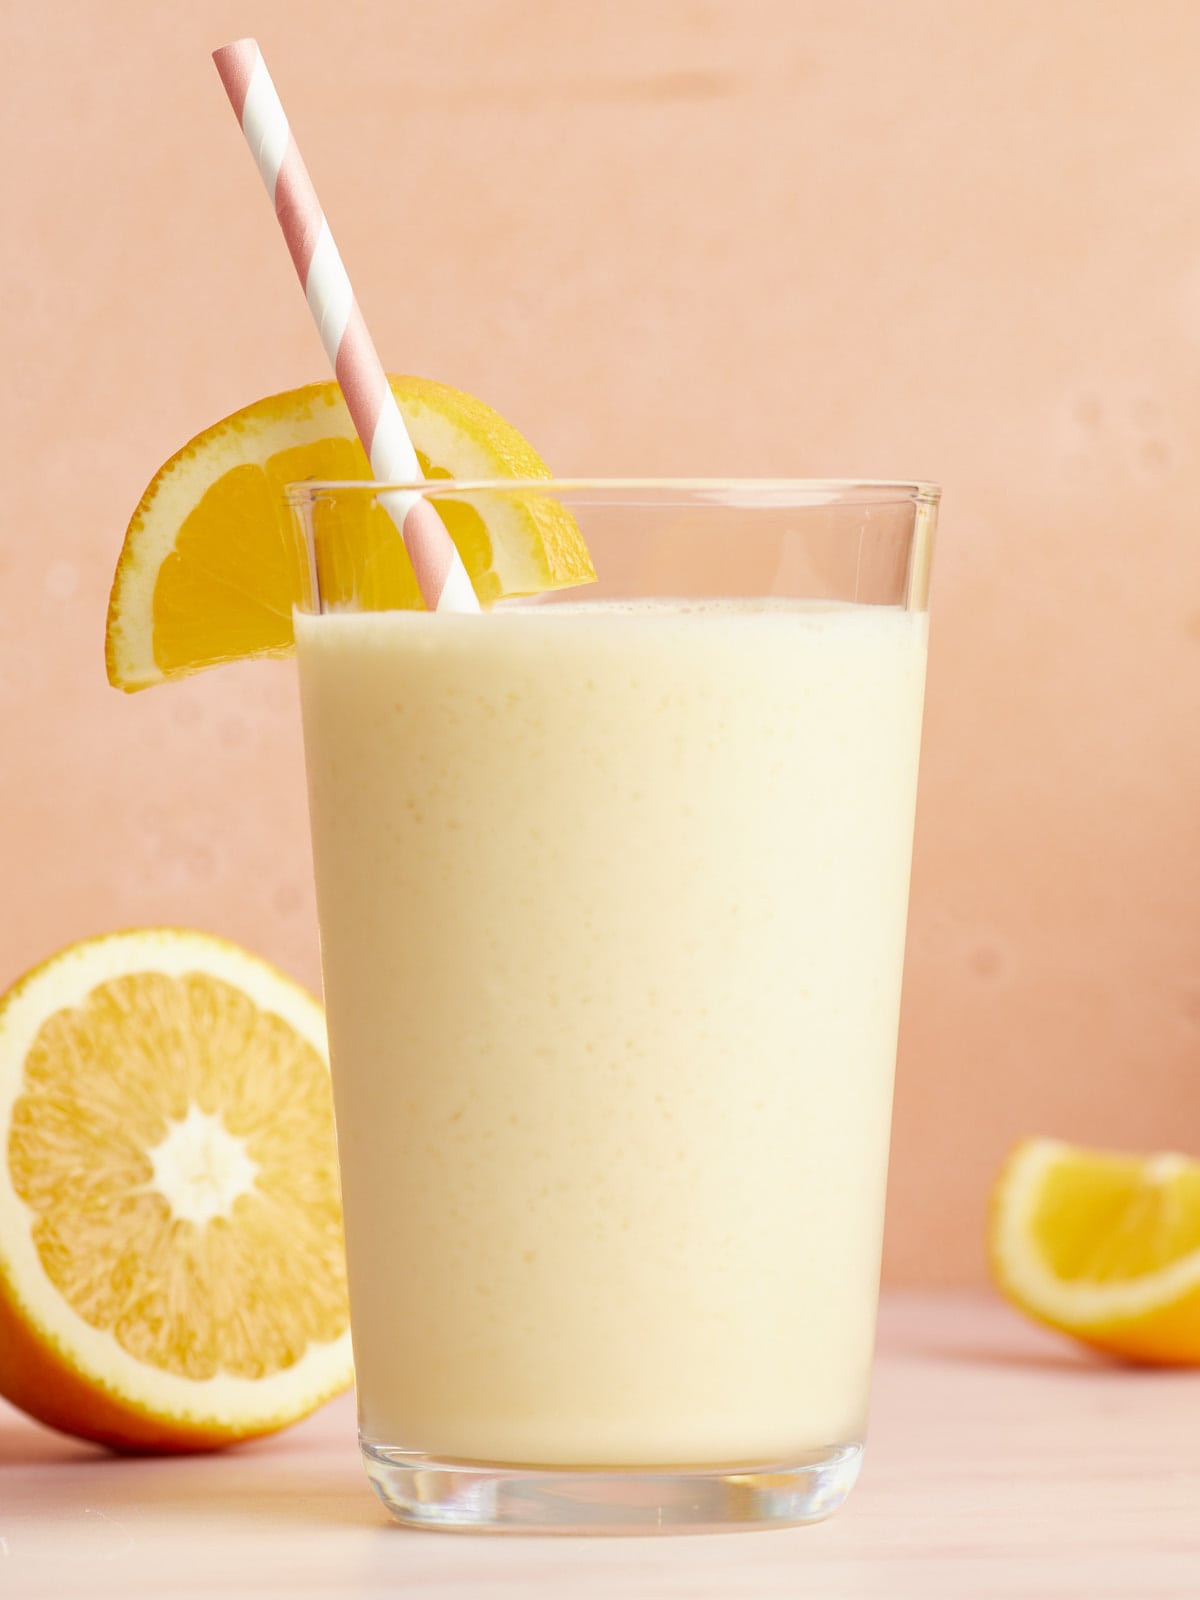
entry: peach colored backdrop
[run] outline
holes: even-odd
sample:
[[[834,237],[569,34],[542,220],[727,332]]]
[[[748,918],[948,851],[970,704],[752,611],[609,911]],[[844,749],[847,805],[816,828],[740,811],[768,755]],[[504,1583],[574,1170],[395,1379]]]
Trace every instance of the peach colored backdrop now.
[[[318,966],[294,680],[287,665],[238,667],[127,700],[106,688],[101,653],[106,592],[125,523],[148,477],[189,435],[252,397],[325,375],[323,359],[253,169],[208,58],[213,46],[252,31],[262,40],[387,361],[479,392],[525,428],[558,471],[933,476],[945,483],[888,1241],[893,1281],[978,1280],[987,1185],[1009,1141],[1032,1130],[1124,1145],[1200,1147],[1200,163],[1195,91],[1200,9],[1192,0],[1004,0],[992,6],[936,0],[463,1],[428,7],[367,0],[3,2],[3,213],[0,312],[4,319],[0,830],[0,981],[83,933],[158,921],[199,925],[245,941],[315,985]]]

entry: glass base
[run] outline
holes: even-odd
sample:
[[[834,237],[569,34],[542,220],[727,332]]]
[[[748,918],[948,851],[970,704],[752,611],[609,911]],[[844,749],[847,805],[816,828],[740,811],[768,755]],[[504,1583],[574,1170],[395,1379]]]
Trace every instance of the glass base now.
[[[435,1530],[548,1534],[698,1533],[796,1525],[824,1519],[840,1507],[859,1475],[864,1446],[850,1443],[809,1454],[799,1461],[762,1467],[660,1470],[524,1468],[440,1461],[364,1440],[362,1450],[367,1475],[383,1503],[397,1519],[408,1526]]]

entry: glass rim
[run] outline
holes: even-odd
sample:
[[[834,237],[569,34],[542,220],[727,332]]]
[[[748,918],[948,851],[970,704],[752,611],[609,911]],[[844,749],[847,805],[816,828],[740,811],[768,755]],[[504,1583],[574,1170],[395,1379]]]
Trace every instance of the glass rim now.
[[[726,477],[547,476],[514,478],[386,480],[374,479],[307,479],[286,483],[283,495],[292,507],[304,507],[318,498],[352,492],[359,494],[408,493],[432,499],[495,493],[518,494],[595,494],[603,497],[640,494],[734,507],[837,504],[913,504],[936,507],[941,497],[941,486],[932,481],[842,478]]]

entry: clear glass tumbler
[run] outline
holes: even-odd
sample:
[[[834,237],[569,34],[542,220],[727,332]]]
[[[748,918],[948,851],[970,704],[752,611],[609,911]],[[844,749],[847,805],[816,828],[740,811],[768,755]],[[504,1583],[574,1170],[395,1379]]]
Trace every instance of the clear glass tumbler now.
[[[344,1210],[362,1449],[371,1483],[397,1518],[427,1528],[624,1532],[807,1522],[835,1510],[854,1483],[862,1456],[873,1345],[925,669],[927,588],[938,491],[929,485],[800,481],[303,483],[288,494],[311,557],[312,590],[295,619]],[[595,561],[597,583],[464,616],[397,608],[412,580],[379,496],[420,487],[478,569],[496,537],[514,548],[573,515]]]

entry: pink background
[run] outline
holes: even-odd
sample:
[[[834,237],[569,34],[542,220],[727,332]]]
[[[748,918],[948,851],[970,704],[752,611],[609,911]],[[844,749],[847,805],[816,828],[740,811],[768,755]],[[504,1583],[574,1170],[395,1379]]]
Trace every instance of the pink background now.
[[[1200,149],[1194,108],[1200,10],[1191,0],[1005,0],[989,7],[946,0],[470,1],[421,8],[378,1],[6,2],[2,9],[4,476],[0,566],[7,602],[0,638],[0,983],[71,939],[124,924],[189,923],[242,940],[315,985],[318,967],[295,690],[287,665],[245,666],[127,699],[106,688],[102,650],[105,597],[125,524],[149,476],[192,433],[254,397],[325,375],[322,356],[258,182],[207,56],[247,31],[260,36],[387,363],[475,390],[523,427],[558,471],[926,476],[945,484],[886,1263],[893,1282],[980,1280],[987,1185],[1009,1142],[1031,1131],[1118,1145],[1198,1148],[1200,1074]]]

